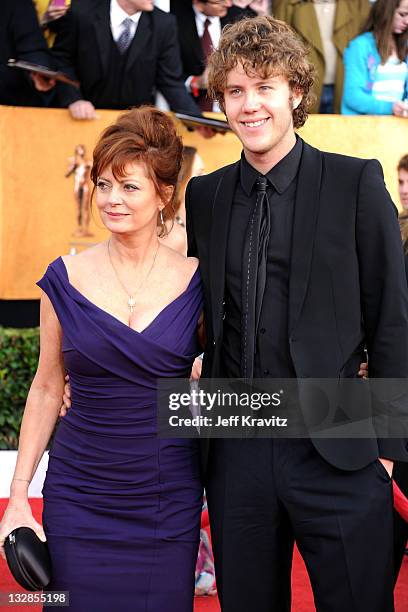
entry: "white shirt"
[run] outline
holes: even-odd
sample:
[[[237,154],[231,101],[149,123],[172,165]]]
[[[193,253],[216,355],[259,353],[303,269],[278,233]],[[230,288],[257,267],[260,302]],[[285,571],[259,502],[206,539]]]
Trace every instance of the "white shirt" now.
[[[314,6],[318,23],[319,24],[320,34],[323,46],[325,65],[325,71],[323,83],[331,85],[335,83],[337,60],[337,51],[333,41],[334,27],[337,5],[335,1],[334,2],[314,3]]]
[[[195,18],[197,31],[200,38],[202,38],[204,31],[204,24],[207,19],[211,22],[208,28],[209,32],[212,42],[214,49],[218,46],[221,35],[221,22],[219,17],[209,17],[197,10],[197,9],[194,5],[193,7],[195,14]]]
[[[110,24],[111,28],[112,36],[115,42],[117,42],[121,35],[123,31],[123,21],[128,18],[131,19],[132,23],[130,29],[131,40],[134,37],[140,17],[141,17],[142,11],[138,11],[132,15],[128,15],[118,4],[116,0],[111,0],[110,7]]]
[[[156,7],[166,12],[170,12],[170,0],[155,0],[154,4],[155,4]]]

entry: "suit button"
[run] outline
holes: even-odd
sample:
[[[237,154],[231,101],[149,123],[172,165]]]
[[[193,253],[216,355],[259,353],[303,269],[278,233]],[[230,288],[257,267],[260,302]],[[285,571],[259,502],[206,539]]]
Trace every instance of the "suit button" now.
[[[260,334],[264,334],[266,331],[266,329],[264,328],[260,328]]]
[[[213,341],[213,346],[216,346],[216,340]]]
[[[270,374],[270,371],[268,369],[264,369],[266,370],[263,370],[263,374],[266,376]]]

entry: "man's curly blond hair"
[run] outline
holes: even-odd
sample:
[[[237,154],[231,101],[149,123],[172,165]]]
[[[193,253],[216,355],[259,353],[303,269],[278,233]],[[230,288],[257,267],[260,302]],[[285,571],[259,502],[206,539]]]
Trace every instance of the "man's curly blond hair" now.
[[[227,81],[227,74],[240,63],[248,76],[258,75],[264,78],[281,75],[287,78],[291,91],[301,93],[303,97],[298,107],[293,110],[293,122],[295,129],[305,124],[313,97],[310,91],[315,79],[315,69],[307,58],[308,52],[307,47],[291,27],[284,22],[275,19],[269,16],[261,16],[252,18],[245,18],[233,24],[227,25],[223,30],[219,45],[209,58],[208,95],[219,102],[221,110],[225,111],[224,97]]]

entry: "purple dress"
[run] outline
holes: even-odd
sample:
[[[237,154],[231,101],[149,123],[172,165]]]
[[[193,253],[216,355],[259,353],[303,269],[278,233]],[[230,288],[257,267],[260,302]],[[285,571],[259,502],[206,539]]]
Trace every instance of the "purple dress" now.
[[[70,284],[63,260],[59,258],[51,264],[38,284],[50,298],[63,330],[63,354],[72,389],[72,407],[59,423],[52,445],[44,488],[44,506],[43,521],[52,559],[53,579],[47,590],[70,591],[70,609],[74,612],[187,612],[193,611],[194,571],[197,556],[202,498],[197,440],[159,440],[156,435],[156,379],[162,377],[188,377],[194,357],[199,353],[196,330],[202,306],[202,290],[198,270],[193,276],[187,289],[173,301],[140,333],[132,329],[92,303]]]

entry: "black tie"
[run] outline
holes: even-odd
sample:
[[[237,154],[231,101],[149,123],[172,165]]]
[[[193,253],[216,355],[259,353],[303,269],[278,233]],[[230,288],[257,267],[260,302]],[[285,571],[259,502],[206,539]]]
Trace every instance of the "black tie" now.
[[[250,218],[244,243],[242,266],[242,305],[241,328],[241,376],[247,380],[252,381],[254,372],[254,358],[256,350],[256,341],[266,283],[267,255],[270,232],[270,214],[267,193],[267,179],[263,176],[259,176],[256,182],[256,189],[257,193],[256,202]]]
[[[209,30],[211,23],[209,19],[205,19],[204,28],[203,34],[201,38],[201,43],[205,64],[207,67],[207,62],[209,57],[213,50],[213,45],[211,37]],[[212,100],[207,97],[207,91],[201,91],[198,100],[198,105],[202,111],[213,111],[213,104]]]

